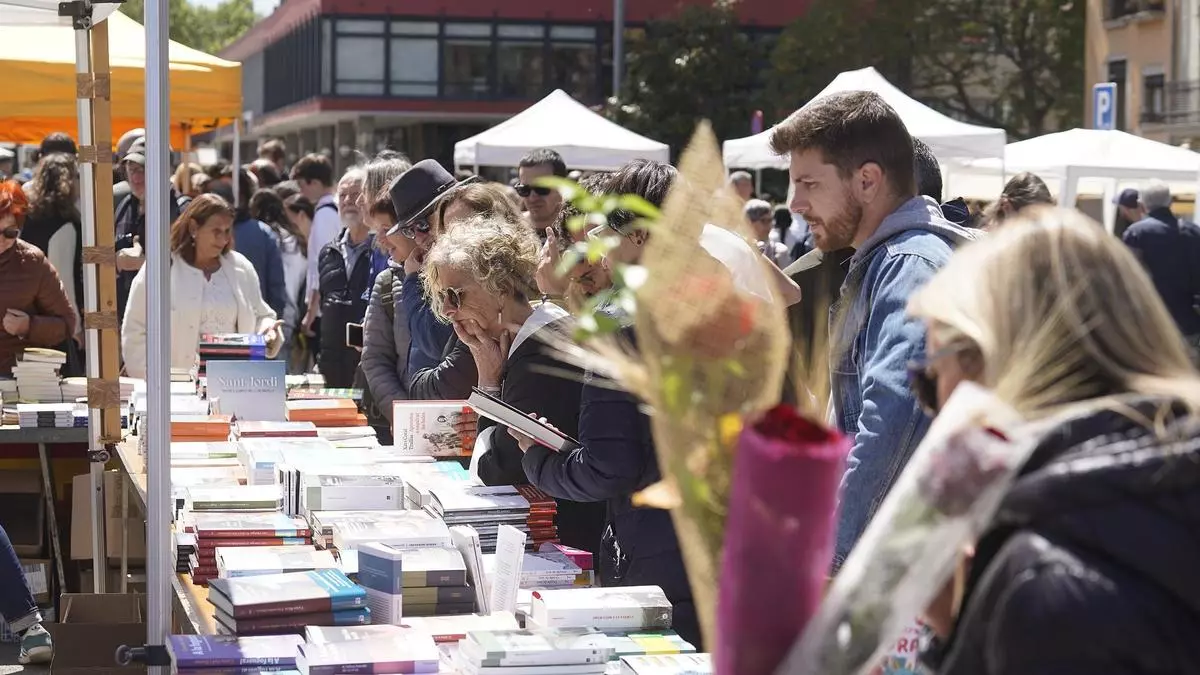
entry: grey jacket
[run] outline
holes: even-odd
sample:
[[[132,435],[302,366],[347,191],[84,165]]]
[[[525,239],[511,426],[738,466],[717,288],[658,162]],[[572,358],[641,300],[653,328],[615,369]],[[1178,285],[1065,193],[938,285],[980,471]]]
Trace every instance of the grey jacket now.
[[[376,405],[382,414],[391,422],[393,401],[409,399],[409,394],[405,374],[407,367],[410,339],[407,316],[400,300],[403,279],[389,268],[378,275],[372,290],[364,322],[364,343],[360,363]],[[391,311],[385,306],[390,296]]]

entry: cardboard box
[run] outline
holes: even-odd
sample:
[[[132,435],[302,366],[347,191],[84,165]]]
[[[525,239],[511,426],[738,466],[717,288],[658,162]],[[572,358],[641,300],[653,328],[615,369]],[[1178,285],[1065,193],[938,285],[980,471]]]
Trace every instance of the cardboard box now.
[[[114,471],[104,473],[104,500],[106,516],[106,542],[107,556],[111,562],[121,558],[122,533],[128,531],[128,559],[131,565],[144,563],[146,555],[146,525],[140,516],[135,494],[128,495],[128,519],[122,524],[121,517],[121,476]],[[74,476],[72,487],[72,509],[70,554],[72,560],[86,560],[92,557],[91,541],[92,531],[91,492],[91,480],[89,474]]]
[[[0,520],[18,556],[38,557],[42,555],[45,542],[46,524],[45,501],[43,497],[41,473],[35,470],[0,470]]]
[[[129,675],[146,672],[145,666],[136,665],[121,667],[115,663],[115,652],[121,645],[140,646],[146,643],[145,596],[130,594],[62,594],[60,602],[60,622],[46,625],[54,642],[54,656],[51,665],[51,675]]]
[[[20,563],[36,604],[41,605],[48,604],[50,600],[51,560],[29,560],[21,559]]]
[[[129,593],[146,593],[146,577],[144,569],[136,568],[131,568],[128,575],[127,588]],[[105,591],[113,593],[121,593],[121,576],[119,568],[109,567],[105,576],[106,582]],[[93,593],[94,573],[90,566],[78,572],[80,593]]]

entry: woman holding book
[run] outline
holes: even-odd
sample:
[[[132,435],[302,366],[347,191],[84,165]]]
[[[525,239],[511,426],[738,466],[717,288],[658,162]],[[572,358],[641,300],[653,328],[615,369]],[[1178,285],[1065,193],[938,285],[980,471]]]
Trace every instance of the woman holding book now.
[[[910,300],[909,312],[928,323],[927,357],[912,370],[917,394],[932,411],[943,405],[961,380],[983,383],[1038,427],[1034,449],[988,525],[927,617],[938,639],[922,658],[942,675],[1085,673],[1132,674],[1200,672],[1200,513],[1200,381],[1182,337],[1137,259],[1121,242],[1077,212],[1044,208],[1009,219],[990,239],[964,248]]]
[[[452,323],[457,338],[470,349],[478,371],[477,387],[518,409],[537,412],[569,436],[577,434],[583,374],[557,358],[547,344],[555,333],[568,336],[571,328],[569,314],[551,302],[530,303],[540,295],[534,277],[539,261],[540,242],[528,225],[488,216],[474,216],[458,223],[440,236],[426,257],[426,288],[431,306],[438,315]],[[488,485],[517,485],[529,483],[522,466],[523,454],[515,438],[487,421],[480,420],[477,445],[479,477]],[[563,544],[597,554],[605,517],[605,504],[558,500],[558,531]]]
[[[10,374],[20,352],[27,347],[56,348],[75,332],[76,316],[58,273],[42,251],[34,245],[19,239],[30,205],[22,188],[16,181],[2,181],[0,185],[0,376]]]
[[[274,358],[282,346],[281,322],[263,299],[255,269],[246,258],[232,249],[232,231],[235,211],[219,195],[208,194],[195,198],[170,230],[171,261],[170,282],[171,293],[170,368],[189,369],[196,363],[199,339],[202,334],[228,333],[259,334],[265,336],[268,358]],[[146,274],[144,266],[133,280],[121,334],[126,373],[134,377],[145,377],[147,335],[146,312]]]

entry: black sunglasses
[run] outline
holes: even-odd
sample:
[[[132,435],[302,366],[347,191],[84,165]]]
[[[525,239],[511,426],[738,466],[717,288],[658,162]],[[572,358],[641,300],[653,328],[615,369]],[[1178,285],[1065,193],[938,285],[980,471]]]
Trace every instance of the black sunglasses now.
[[[15,226],[11,226],[0,231],[0,235],[8,239],[18,239],[21,231],[19,227]]]
[[[958,343],[949,345],[938,350],[932,354],[922,356],[909,362],[907,366],[908,372],[909,385],[918,403],[925,412],[931,416],[936,416],[939,410],[937,391],[939,376],[931,369],[934,363],[948,356],[960,353],[969,349],[970,345]]]
[[[456,311],[460,309],[462,305],[462,298],[464,291],[454,288],[445,288],[440,291],[439,295],[441,303],[444,309],[452,309]]]
[[[410,239],[414,239],[416,233],[427,233],[431,231],[432,227],[429,221],[428,217],[420,217],[409,222],[401,226],[398,231],[404,236]]]
[[[533,186],[522,184],[517,184],[514,188],[520,197],[525,198],[529,197],[532,192],[544,197],[550,195],[554,188],[538,186]]]

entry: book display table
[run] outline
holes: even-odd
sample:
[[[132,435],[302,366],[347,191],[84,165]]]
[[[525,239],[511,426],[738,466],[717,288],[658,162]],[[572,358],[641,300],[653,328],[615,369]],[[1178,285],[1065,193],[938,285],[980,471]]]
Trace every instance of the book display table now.
[[[172,574],[174,621],[177,627],[176,633],[208,635],[216,634],[212,606],[207,600],[207,588],[193,584],[187,574]],[[130,489],[122,489],[122,516],[127,516],[128,502],[127,496],[131,491],[136,497],[135,501],[140,515],[145,516],[147,497],[147,480],[145,464],[137,451],[137,438],[128,438],[117,447],[121,470]],[[122,546],[122,578],[124,578],[128,563],[127,549]]]

